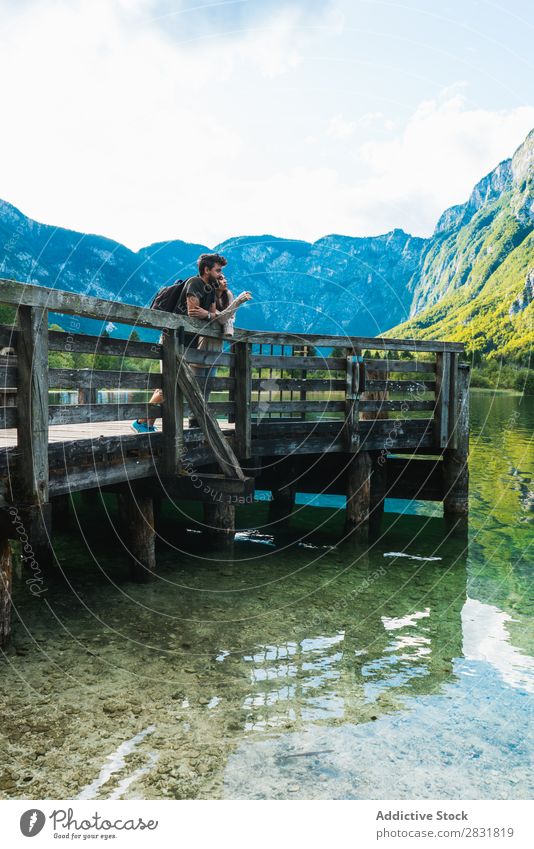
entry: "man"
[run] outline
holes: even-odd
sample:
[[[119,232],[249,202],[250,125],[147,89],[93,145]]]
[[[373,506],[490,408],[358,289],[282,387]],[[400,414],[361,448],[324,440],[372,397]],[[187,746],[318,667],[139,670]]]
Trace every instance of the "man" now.
[[[225,258],[217,254],[202,254],[198,260],[198,268],[199,274],[187,280],[175,311],[193,318],[208,321],[216,316],[216,290],[222,269],[227,263]],[[155,433],[157,429],[154,425],[155,419],[137,419],[131,423],[131,429],[138,433]],[[149,404],[160,404],[164,401],[161,389],[157,389],[150,400]],[[186,334],[186,346],[197,348],[199,337]],[[208,372],[205,368],[192,366],[198,376],[203,376]],[[189,427],[198,427],[197,419],[189,419]]]

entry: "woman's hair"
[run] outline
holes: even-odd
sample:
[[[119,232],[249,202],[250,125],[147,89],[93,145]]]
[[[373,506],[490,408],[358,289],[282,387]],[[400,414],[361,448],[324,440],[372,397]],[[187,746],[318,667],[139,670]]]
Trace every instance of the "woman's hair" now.
[[[228,289],[221,290],[216,290],[216,298],[221,310],[226,309],[230,304],[230,298]]]

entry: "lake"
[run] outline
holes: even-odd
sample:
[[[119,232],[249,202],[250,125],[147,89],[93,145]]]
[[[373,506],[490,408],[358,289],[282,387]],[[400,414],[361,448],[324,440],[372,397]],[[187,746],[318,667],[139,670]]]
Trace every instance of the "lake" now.
[[[193,520],[201,518],[197,508],[182,504],[164,510],[158,556],[159,581],[145,587],[129,582],[127,558],[116,533],[113,499],[88,509],[81,498],[76,502],[75,535],[56,538],[59,569],[48,577],[46,591],[39,599],[29,593],[19,566],[15,578],[13,640],[2,662],[2,708],[0,793],[3,798],[258,798],[415,798],[522,799],[532,795],[532,702],[534,663],[532,544],[534,512],[532,434],[534,430],[534,398],[473,392],[471,400],[470,512],[468,541],[447,536],[439,505],[388,502],[381,537],[367,550],[342,541],[343,501],[300,498],[289,528],[272,535],[265,502],[241,509],[234,553],[228,560],[207,548]]]

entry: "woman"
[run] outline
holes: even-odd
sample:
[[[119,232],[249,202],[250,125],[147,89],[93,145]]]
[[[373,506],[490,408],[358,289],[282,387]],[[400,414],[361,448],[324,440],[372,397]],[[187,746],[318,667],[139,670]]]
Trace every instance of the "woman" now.
[[[216,293],[216,309],[214,321],[220,325],[222,334],[226,336],[234,336],[235,314],[238,308],[244,303],[252,299],[252,294],[248,291],[242,292],[238,297],[234,299],[233,294],[228,287],[228,281],[222,272],[217,280],[219,284]],[[203,350],[222,351],[222,338],[204,336],[199,339],[198,348]]]

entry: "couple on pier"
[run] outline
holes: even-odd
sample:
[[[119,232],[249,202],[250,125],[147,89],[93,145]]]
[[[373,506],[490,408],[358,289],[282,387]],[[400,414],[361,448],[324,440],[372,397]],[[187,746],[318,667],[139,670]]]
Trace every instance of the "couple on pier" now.
[[[227,264],[225,257],[215,254],[202,254],[198,260],[198,275],[190,278],[180,285],[178,300],[171,311],[202,321],[214,322],[221,328],[221,332],[226,336],[234,334],[235,313],[241,305],[252,298],[251,292],[243,292],[235,299],[229,288],[223,269]],[[206,350],[222,350],[222,339],[204,336],[191,336],[187,333],[186,340],[191,347]],[[138,419],[132,422],[131,427],[137,434],[157,432],[153,419]],[[162,389],[157,389],[150,400],[149,404],[159,404],[163,402]],[[209,369],[193,366],[197,376],[207,376]],[[195,419],[189,419],[189,427],[199,426]]]

